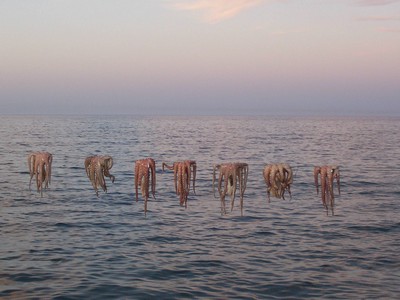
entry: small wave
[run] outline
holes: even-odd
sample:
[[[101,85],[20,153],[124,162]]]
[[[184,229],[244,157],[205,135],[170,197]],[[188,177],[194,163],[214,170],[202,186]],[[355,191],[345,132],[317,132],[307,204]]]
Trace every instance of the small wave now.
[[[70,223],[67,223],[59,222],[54,224],[55,227],[66,228],[70,228],[75,227],[75,225]]]
[[[258,231],[254,233],[255,235],[264,236],[273,236],[277,234],[271,231]]]
[[[393,231],[399,231],[400,229],[400,223],[393,223],[395,224],[377,225],[354,225],[348,226],[348,229],[354,231],[376,233],[376,234],[383,233],[387,233]]]
[[[48,273],[44,273],[36,272],[32,269],[31,273],[22,272],[14,274],[8,275],[8,279],[15,282],[27,283],[28,282],[37,282],[49,280],[52,278],[52,275]]]

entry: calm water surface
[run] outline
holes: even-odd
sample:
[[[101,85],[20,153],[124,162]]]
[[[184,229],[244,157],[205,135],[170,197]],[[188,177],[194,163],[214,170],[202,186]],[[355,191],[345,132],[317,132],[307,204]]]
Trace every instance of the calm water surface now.
[[[374,298],[397,298],[400,292],[400,183],[400,118],[210,117],[184,117],[78,116],[2,116],[0,131],[0,299],[133,299],[164,298],[272,299],[327,298],[357,299]],[[214,198],[212,191],[212,164],[239,160],[249,164],[249,179],[244,201],[244,214],[242,218],[237,202],[233,211],[221,217],[219,199]],[[336,164],[341,168],[342,195],[336,198],[335,216],[327,216],[313,185],[313,165]],[[190,194],[187,209],[180,207],[173,186],[173,175],[169,172],[161,173],[161,161],[171,162],[186,159],[196,160],[198,168],[196,195]],[[157,160],[157,200],[150,199],[147,216],[143,214],[143,201],[135,202],[133,190],[133,161],[149,156]],[[287,162],[293,167],[295,174],[291,200],[266,200],[266,188],[261,174],[266,163]],[[32,151],[50,151],[54,156],[51,188],[42,196],[28,189],[27,155]],[[92,154],[110,154],[114,159],[112,173],[117,178],[114,184],[108,183],[108,194],[101,193],[97,198],[86,176],[83,164],[85,157]]]

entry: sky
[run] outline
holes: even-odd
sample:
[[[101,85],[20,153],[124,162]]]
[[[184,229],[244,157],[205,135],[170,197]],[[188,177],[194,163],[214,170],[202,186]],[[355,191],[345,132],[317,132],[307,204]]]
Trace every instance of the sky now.
[[[400,115],[400,0],[136,0],[0,0],[0,114],[121,114],[226,115]]]

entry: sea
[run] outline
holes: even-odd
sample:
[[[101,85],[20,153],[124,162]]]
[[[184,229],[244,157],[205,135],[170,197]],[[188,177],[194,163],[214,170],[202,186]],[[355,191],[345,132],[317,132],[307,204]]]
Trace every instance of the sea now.
[[[219,116],[141,116],[1,115],[0,133],[0,299],[384,299],[398,299],[400,292],[400,117]],[[228,162],[245,162],[249,169],[242,216],[237,198],[233,209],[222,215],[218,192],[213,192],[213,165]],[[335,214],[327,214],[314,185],[313,167],[322,165],[338,165],[340,170],[341,192],[339,196],[335,185]],[[179,205],[179,199],[175,192],[172,171],[162,171],[162,162],[171,163],[183,160],[195,160],[197,164],[196,193],[190,192],[186,208]],[[263,169],[268,163],[289,163],[294,174],[290,197],[268,201]],[[156,199],[150,198],[146,216],[142,195],[136,203],[134,189],[134,164],[136,160],[151,157],[156,161]],[[53,154],[51,186],[41,196],[35,188],[29,189],[28,155],[35,151],[47,151]],[[91,155],[111,155],[114,163],[111,172],[115,177],[114,184],[107,178],[108,193],[100,192],[97,197],[85,172],[84,159]]]

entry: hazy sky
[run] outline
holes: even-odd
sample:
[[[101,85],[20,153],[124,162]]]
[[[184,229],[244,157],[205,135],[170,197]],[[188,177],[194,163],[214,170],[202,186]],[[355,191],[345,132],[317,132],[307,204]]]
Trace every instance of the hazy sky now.
[[[0,0],[0,114],[26,113],[165,114],[385,114],[400,115],[400,0],[393,0]]]

